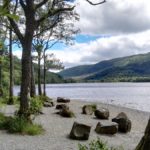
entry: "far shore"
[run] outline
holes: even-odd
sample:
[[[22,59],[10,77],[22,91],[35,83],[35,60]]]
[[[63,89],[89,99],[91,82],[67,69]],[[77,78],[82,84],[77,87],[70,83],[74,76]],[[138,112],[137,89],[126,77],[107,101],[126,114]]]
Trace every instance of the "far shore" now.
[[[54,113],[58,111],[54,107],[50,108],[43,108],[44,114],[36,117],[35,121],[43,126],[46,131],[43,135],[35,136],[26,136],[9,134],[4,131],[0,131],[0,149],[5,150],[62,150],[62,148],[65,150],[78,150],[78,145],[79,143],[83,144],[87,144],[92,140],[98,137],[104,141],[105,141],[111,146],[122,146],[126,150],[134,150],[144,133],[150,114],[149,112],[146,112],[118,106],[96,102],[88,102],[77,100],[70,100],[72,101],[68,104],[71,110],[73,110],[76,116],[75,118],[63,118]],[[94,115],[85,115],[81,114],[82,110],[82,106],[86,104],[97,104],[98,107],[104,107],[109,109],[110,113],[110,120],[116,116],[119,112],[125,112],[128,116],[132,122],[132,127],[131,132],[126,134],[118,133],[112,136],[96,134],[94,130],[96,126],[99,121],[106,121],[102,120],[95,119]],[[80,141],[70,140],[68,137],[74,121],[92,126],[89,141]],[[11,106],[5,106],[0,109],[1,111],[8,115],[12,115],[17,107]]]

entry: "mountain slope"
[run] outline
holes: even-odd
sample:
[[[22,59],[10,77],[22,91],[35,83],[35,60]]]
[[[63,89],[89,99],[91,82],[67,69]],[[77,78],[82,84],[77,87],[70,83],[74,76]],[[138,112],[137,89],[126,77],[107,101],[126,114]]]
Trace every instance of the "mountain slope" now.
[[[130,56],[126,57],[118,58],[110,60],[104,61],[98,63],[93,65],[79,66],[67,69],[59,73],[61,75],[66,78],[73,78],[82,80],[87,81],[91,80],[108,81],[124,81],[129,80],[129,78],[133,80],[133,79],[142,78],[148,79],[150,75],[150,53],[146,53],[148,54],[143,54]]]
[[[9,58],[7,57],[3,60],[2,65],[2,83],[4,87],[8,87],[9,83]],[[14,81],[15,85],[19,85],[21,82],[21,63],[20,59],[19,59],[16,57],[14,57]],[[51,72],[47,72],[46,77],[46,83],[63,83],[65,82],[63,78],[59,75]],[[34,64],[35,74],[35,80],[37,84],[37,78],[38,80],[37,74],[38,70],[37,72],[38,67],[37,64]],[[42,77],[43,80],[43,74],[41,75]]]

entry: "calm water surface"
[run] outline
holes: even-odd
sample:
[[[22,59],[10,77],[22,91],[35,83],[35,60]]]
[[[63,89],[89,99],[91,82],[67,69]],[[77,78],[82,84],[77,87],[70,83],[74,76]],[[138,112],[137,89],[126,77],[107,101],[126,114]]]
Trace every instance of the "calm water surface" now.
[[[58,96],[62,97],[66,97],[75,100],[79,100],[97,102],[101,102],[113,104],[136,109],[150,112],[150,83],[76,83],[72,84],[48,84],[46,89],[47,93],[47,95],[51,97],[56,99]],[[15,93],[19,92],[19,87],[15,87]]]

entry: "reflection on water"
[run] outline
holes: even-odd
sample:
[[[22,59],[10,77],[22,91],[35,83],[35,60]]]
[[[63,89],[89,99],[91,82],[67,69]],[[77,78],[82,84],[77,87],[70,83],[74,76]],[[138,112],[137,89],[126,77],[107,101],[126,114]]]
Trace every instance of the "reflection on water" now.
[[[97,101],[101,102],[114,104],[137,109],[145,111],[150,111],[150,83],[77,83],[73,84],[48,84],[47,87],[46,92],[47,90],[47,95],[53,98],[57,98],[59,96],[70,98],[75,100],[94,101],[92,102]],[[15,93],[19,92],[19,87],[15,87]]]

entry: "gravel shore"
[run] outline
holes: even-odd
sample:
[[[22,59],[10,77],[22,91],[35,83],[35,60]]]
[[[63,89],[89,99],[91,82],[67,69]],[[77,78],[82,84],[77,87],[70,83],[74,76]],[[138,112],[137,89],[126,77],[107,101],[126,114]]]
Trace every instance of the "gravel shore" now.
[[[95,119],[94,116],[86,115],[81,114],[82,110],[82,106],[86,104],[91,104],[91,102],[74,101],[72,100],[69,104],[70,109],[74,111],[76,116],[75,118],[63,118],[56,114],[57,110],[55,110],[55,107],[49,108],[44,108],[43,110],[44,114],[37,117],[36,117],[35,121],[43,126],[46,132],[42,135],[37,136],[33,136],[19,135],[9,134],[4,131],[0,131],[0,150],[78,150],[78,145],[79,143],[84,144],[88,143],[92,140],[97,138],[98,137],[104,141],[107,141],[109,145],[114,146],[121,146],[126,150],[134,150],[134,149],[140,140],[144,133],[144,131],[148,121],[150,113],[146,112],[142,112],[137,110],[134,110],[117,106],[110,105],[99,103],[95,103],[93,104],[97,104],[98,107],[104,107],[109,109],[110,113],[110,120],[115,117],[118,113],[123,112],[125,112],[128,116],[132,122],[132,128],[130,133],[125,134],[117,133],[118,134],[112,136],[102,135],[97,134],[94,130],[99,120]],[[69,139],[68,136],[73,125],[74,121],[87,124],[87,125],[91,125],[92,127],[89,140],[83,142],[72,140]],[[0,108],[1,111],[8,115],[12,115],[15,109],[14,106],[5,106],[4,108]]]

